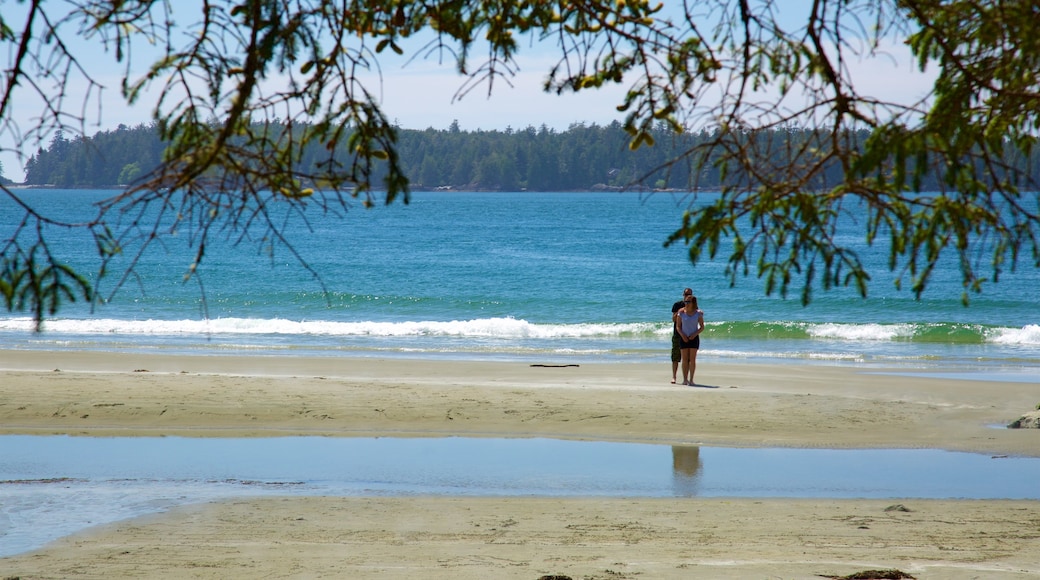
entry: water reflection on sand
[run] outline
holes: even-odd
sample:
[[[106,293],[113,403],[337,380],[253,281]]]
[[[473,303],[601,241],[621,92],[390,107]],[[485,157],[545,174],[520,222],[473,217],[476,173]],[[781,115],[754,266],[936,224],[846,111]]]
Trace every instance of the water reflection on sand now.
[[[698,495],[699,478],[702,465],[699,446],[672,446],[673,491],[674,495],[682,497],[692,497]]]
[[[696,446],[529,439],[288,437],[236,439],[158,437],[154,438],[102,438],[51,436],[0,436],[0,557],[28,550],[83,528],[192,503],[261,495],[442,495],[463,496],[752,497],[1040,499],[1040,458],[1006,457],[928,450],[729,449]]]

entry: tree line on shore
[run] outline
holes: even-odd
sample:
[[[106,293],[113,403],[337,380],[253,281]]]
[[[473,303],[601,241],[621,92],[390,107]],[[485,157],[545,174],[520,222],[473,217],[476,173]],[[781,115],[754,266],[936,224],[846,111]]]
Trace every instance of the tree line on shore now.
[[[651,143],[633,149],[631,136],[619,122],[603,125],[578,123],[561,132],[545,126],[520,129],[462,131],[456,121],[446,129],[398,129],[398,154],[413,189],[443,189],[509,191],[549,191],[692,188],[711,190],[755,180],[746,171],[736,170],[713,158],[721,153],[712,147],[716,132],[677,133],[664,126],[650,133]],[[61,131],[27,160],[24,186],[64,188],[121,188],[135,183],[161,164],[166,146],[154,125],[142,124],[68,139]],[[843,171],[838,161],[806,160],[812,142],[824,138],[817,129],[780,128],[749,133],[746,146],[759,158],[772,159],[762,170],[800,162],[806,166],[806,189],[828,189],[842,183]],[[303,152],[297,163],[306,168],[339,157],[316,143]],[[1040,154],[1034,152],[1027,158],[1009,159],[1009,164],[1036,176],[1040,167]],[[921,192],[944,189],[936,171],[928,171],[914,187]],[[843,137],[862,144],[871,134],[866,129]],[[276,131],[292,130],[281,125]]]

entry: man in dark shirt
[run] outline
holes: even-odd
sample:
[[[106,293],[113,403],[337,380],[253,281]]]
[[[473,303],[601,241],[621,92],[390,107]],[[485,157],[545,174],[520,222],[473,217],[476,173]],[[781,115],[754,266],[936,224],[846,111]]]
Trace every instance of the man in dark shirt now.
[[[685,298],[693,295],[691,287],[683,289],[683,298],[673,304],[671,313],[672,317],[673,330],[671,355],[672,369],[672,383],[676,383],[676,377],[679,364],[681,360],[681,354],[680,343],[681,339],[676,326],[676,320],[677,312],[684,307]]]

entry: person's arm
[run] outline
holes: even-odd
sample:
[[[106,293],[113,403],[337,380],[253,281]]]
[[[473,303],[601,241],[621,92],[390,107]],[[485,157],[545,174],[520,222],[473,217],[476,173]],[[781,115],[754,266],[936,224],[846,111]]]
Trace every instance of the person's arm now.
[[[698,310],[698,315],[699,313],[698,320],[698,326],[696,331],[693,337],[699,335],[703,330],[705,326],[704,319],[703,311]]]

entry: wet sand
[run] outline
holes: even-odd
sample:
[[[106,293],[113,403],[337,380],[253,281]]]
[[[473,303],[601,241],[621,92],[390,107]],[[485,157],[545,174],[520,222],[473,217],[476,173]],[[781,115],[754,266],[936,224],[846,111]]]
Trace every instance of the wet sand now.
[[[933,448],[984,453],[1040,456],[1040,431],[998,429],[1040,403],[1040,387],[1037,383],[956,380],[884,374],[847,367],[700,363],[697,388],[672,385],[667,364],[582,364],[578,366],[533,366],[529,363],[285,357],[164,356],[118,354],[0,351],[0,433],[144,436],[273,436],[277,435],[545,437],[710,446],[845,448]],[[620,499],[384,497],[251,499],[193,506],[88,530],[27,554],[0,559],[0,574],[23,578],[228,578],[295,577],[316,578],[533,579],[554,574],[578,579],[659,578],[819,578],[876,569],[898,569],[920,578],[1026,578],[1040,576],[1040,503],[1032,501],[864,500],[773,500],[718,498]]]

